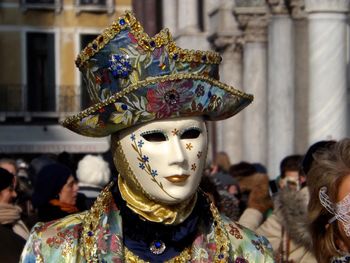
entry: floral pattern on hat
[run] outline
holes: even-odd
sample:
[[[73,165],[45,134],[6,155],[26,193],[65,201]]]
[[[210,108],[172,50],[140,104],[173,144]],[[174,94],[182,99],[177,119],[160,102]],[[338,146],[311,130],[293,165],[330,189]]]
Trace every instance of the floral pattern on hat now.
[[[155,113],[156,117],[160,119],[161,118],[165,118],[171,116],[173,112],[178,112],[181,108],[182,105],[187,103],[192,100],[193,94],[191,90],[192,80],[185,80],[180,83],[178,87],[175,86],[176,83],[170,83],[166,82],[162,83],[159,83],[157,89],[149,89],[146,96],[148,101],[147,107],[147,111]]]
[[[218,118],[218,116],[229,116],[233,114],[232,107],[239,111],[241,108],[246,106],[247,101],[239,97],[233,95],[215,86],[210,83],[204,82],[200,79],[187,79],[160,81],[136,89],[131,92],[127,93],[116,101],[90,113],[79,121],[79,133],[87,136],[91,136],[95,137],[108,135],[131,126],[159,119],[172,118],[190,116],[203,116],[209,120]],[[195,95],[198,87],[204,89],[199,95]],[[68,127],[74,129],[74,127]]]

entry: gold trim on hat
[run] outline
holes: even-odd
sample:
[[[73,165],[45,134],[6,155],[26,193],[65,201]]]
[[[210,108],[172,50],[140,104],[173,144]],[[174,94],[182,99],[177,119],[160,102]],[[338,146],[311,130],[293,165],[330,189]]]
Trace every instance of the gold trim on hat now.
[[[150,77],[144,80],[138,82],[129,86],[121,91],[114,94],[105,100],[94,105],[84,110],[73,116],[69,117],[63,121],[62,125],[65,127],[69,127],[72,123],[77,122],[86,117],[101,109],[106,106],[116,102],[117,100],[130,93],[138,89],[143,87],[161,82],[181,80],[184,79],[189,79],[206,81],[206,82],[218,87],[235,96],[237,96],[252,102],[255,96],[243,92],[227,85],[221,82],[209,77],[201,75],[188,73],[182,73],[180,74],[176,74],[161,76],[154,77]]]
[[[140,23],[131,12],[127,11],[123,16],[115,20],[111,26],[105,29],[101,35],[100,35],[85,47],[78,56],[75,62],[78,68],[84,68],[85,62],[86,62],[103,48],[122,30],[129,27],[131,32],[137,41],[139,46],[143,48],[146,51],[151,51],[162,46],[165,47],[169,55],[169,59],[173,59],[182,62],[192,62],[208,64],[219,64],[222,60],[219,53],[211,51],[201,51],[184,49],[177,47],[167,27],[151,38],[144,30]]]

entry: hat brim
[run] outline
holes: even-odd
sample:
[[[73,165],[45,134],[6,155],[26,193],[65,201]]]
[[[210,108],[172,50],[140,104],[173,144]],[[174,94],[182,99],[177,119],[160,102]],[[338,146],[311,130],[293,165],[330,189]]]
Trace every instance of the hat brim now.
[[[239,112],[253,101],[253,96],[245,93],[216,80],[202,75],[190,74],[176,74],[149,78],[131,85],[123,90],[114,94],[110,97],[65,120],[62,125],[75,132],[82,135],[92,137],[102,137],[107,136],[126,128],[154,120],[169,119],[180,117],[202,116],[207,120],[219,120],[231,117]]]

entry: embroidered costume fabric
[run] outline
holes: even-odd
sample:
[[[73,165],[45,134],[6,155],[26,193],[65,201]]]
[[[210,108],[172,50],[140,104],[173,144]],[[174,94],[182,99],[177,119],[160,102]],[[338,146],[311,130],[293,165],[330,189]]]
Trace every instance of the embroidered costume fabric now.
[[[121,213],[114,201],[109,185],[100,195],[90,211],[69,216],[63,219],[46,223],[38,223],[32,230],[31,235],[23,251],[21,262],[27,263],[32,262],[140,262],[135,254],[126,249],[123,244],[123,234]],[[215,219],[211,225],[204,227],[202,223],[189,247],[190,262],[273,262],[271,247],[266,239],[226,218],[221,219],[215,207],[211,206],[212,215]],[[188,260],[180,254],[177,262],[188,262]],[[228,255],[223,255],[221,250],[226,251]]]

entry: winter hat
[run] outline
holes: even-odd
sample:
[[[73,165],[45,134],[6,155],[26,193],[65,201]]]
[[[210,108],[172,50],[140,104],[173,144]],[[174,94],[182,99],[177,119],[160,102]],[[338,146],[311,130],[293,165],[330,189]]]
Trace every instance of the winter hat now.
[[[76,170],[78,180],[80,185],[100,187],[104,187],[109,181],[111,176],[109,165],[101,156],[86,155],[83,159],[79,161],[77,171]]]
[[[46,204],[51,200],[58,198],[58,195],[70,176],[73,175],[72,171],[67,167],[61,164],[57,163],[53,163],[46,166],[41,169],[37,176],[36,182],[32,199],[34,207],[39,207]]]
[[[7,188],[8,187],[13,184],[14,175],[7,171],[6,169],[0,168],[0,191]]]

